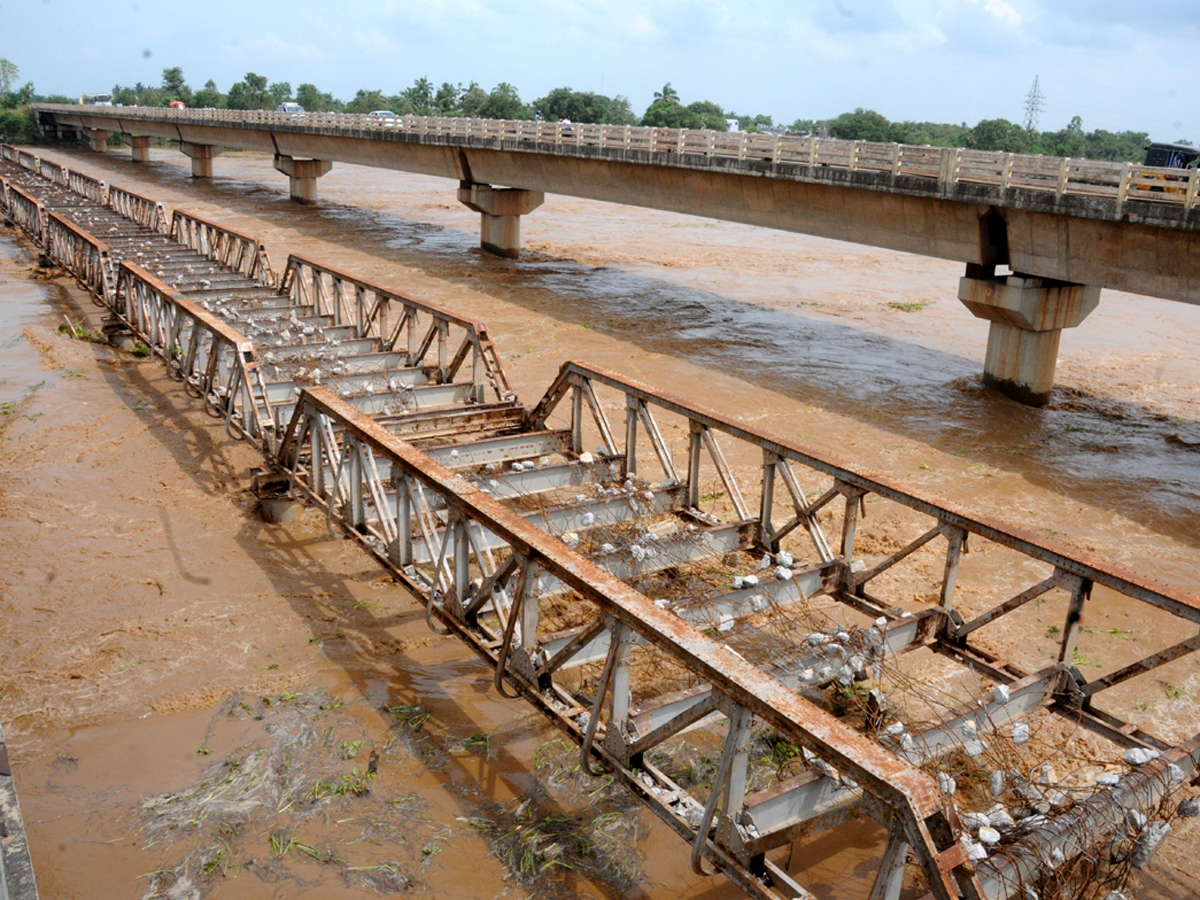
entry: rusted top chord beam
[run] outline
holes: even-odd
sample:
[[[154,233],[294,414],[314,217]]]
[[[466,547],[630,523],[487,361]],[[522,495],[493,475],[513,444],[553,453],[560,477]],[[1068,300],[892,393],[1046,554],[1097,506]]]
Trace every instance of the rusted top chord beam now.
[[[658,390],[604,368],[584,362],[566,362],[544,398],[527,414],[529,423],[542,424],[572,378],[591,379],[622,392],[805,465],[860,490],[868,491],[1014,550],[1192,622],[1200,623],[1200,598],[1187,591],[1004,522],[972,513],[960,506],[919,491],[813,447],[746,426],[742,422],[669,393]]]
[[[369,444],[376,456],[392,461],[444,498],[447,505],[482,525],[597,607],[651,643],[673,655],[724,694],[855,778],[900,814],[912,814],[921,822],[941,809],[940,795],[932,778],[899,759],[851,727],[820,709],[723,646],[717,643],[553,537],[529,523],[459,475],[454,474],[323,388],[304,388],[297,413],[306,405],[334,418],[346,432]],[[293,450],[295,418],[278,456],[285,461]]]

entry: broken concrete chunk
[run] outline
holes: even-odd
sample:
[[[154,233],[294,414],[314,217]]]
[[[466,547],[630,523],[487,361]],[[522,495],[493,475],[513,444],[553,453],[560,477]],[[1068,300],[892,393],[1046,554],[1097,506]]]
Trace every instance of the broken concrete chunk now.
[[[1119,775],[1115,773],[1104,773],[1096,779],[1096,784],[1107,786],[1113,786],[1119,783],[1121,779]]]
[[[1049,764],[1045,764],[1036,767],[1032,773],[1039,784],[1046,785],[1055,784],[1058,780],[1055,768]]]
[[[957,787],[955,779],[950,775],[943,773],[938,773],[937,780],[940,792],[945,795],[950,796],[955,794]]]
[[[1009,702],[1011,695],[1010,690],[1007,685],[1002,684],[995,687],[993,691],[993,698],[996,703],[1000,704],[1004,704]]]
[[[969,739],[963,744],[964,751],[968,756],[973,758],[978,756],[985,752],[987,745],[982,741],[978,739]]]
[[[985,845],[991,846],[1000,842],[1001,838],[1000,832],[990,826],[984,826],[978,829],[978,839]]]
[[[963,826],[973,832],[989,825],[989,818],[986,814],[974,812],[964,812],[960,814],[960,820]]]
[[[1029,725],[1024,722],[1018,722],[1013,724],[1011,731],[1011,738],[1014,744],[1021,744],[1027,742],[1030,736]]]
[[[986,860],[988,856],[987,851],[983,845],[975,842],[972,842],[966,846],[968,858],[974,861],[979,861]]]
[[[988,816],[989,826],[1002,833],[1010,830],[1014,828],[1016,823],[1010,813],[1002,807],[998,806],[989,811]]]
[[[1126,751],[1122,757],[1125,762],[1130,765],[1143,765],[1155,759],[1160,755],[1158,751],[1150,748],[1135,747]]]
[[[1194,797],[1184,799],[1180,802],[1177,808],[1177,814],[1182,818],[1191,818],[1200,816],[1200,798]]]
[[[1133,868],[1143,869],[1151,860],[1166,836],[1171,830],[1172,826],[1167,822],[1159,820],[1151,823],[1144,829],[1135,844],[1130,857]]]
[[[989,788],[993,796],[996,797],[1003,793],[1005,786],[1005,779],[1003,771],[997,770],[992,772],[989,778]]]

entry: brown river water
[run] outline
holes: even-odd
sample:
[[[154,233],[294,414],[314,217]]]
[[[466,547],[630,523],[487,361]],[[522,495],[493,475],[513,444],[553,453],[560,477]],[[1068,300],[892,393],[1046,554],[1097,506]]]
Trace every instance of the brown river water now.
[[[693,876],[681,841],[617,789],[581,776],[570,748],[529,707],[496,696],[487,668],[453,639],[431,635],[415,602],[311,511],[289,527],[265,526],[254,516],[247,471],[259,458],[195,408],[156,365],[57,334],[63,316],[97,325],[99,312],[68,280],[41,273],[14,229],[0,230],[0,622],[0,704],[43,898],[348,897],[374,892],[440,897],[740,897],[723,879]],[[553,196],[523,222],[525,257],[514,263],[478,251],[478,216],[455,203],[454,182],[339,164],[319,182],[320,206],[297,207],[266,155],[225,153],[211,183],[192,182],[185,156],[158,148],[150,165],[134,166],[125,151],[43,151],[50,158],[263,237],[278,269],[293,251],[486,320],[520,396],[532,404],[565,359],[588,359],[976,508],[1195,591],[1200,591],[1200,373],[1200,308],[1108,291],[1083,327],[1064,333],[1055,396],[1047,409],[1026,409],[983,389],[979,377],[988,330],[956,301],[958,264],[671,214]],[[805,872],[802,852],[795,869],[822,899],[854,895],[869,886],[881,836],[863,829],[838,834],[839,851]],[[1181,823],[1138,894],[1158,899],[1194,896],[1195,829]],[[1188,658],[1169,667],[1177,693],[1140,705],[1146,720],[1171,734],[1194,724],[1200,665]],[[1152,646],[1176,641],[1167,622],[1147,625]],[[376,770],[369,794],[357,793],[355,775]],[[1114,605],[1114,621],[1137,615]]]

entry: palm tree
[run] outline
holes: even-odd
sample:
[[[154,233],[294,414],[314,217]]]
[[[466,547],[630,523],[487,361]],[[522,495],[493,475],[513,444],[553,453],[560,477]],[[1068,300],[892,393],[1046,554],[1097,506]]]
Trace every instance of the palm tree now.
[[[669,82],[664,85],[661,91],[656,91],[654,94],[655,101],[660,101],[668,103],[679,103],[679,94],[673,88]]]

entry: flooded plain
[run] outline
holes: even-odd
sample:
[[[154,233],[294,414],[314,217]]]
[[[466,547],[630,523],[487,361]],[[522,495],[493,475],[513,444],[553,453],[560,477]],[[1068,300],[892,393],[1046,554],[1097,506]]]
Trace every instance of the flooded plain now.
[[[725,882],[691,875],[679,840],[615,789],[581,777],[569,748],[534,712],[495,695],[486,668],[452,639],[431,635],[413,601],[312,512],[288,527],[265,526],[255,517],[246,472],[258,459],[177,392],[158,366],[59,334],[63,315],[96,323],[98,312],[68,281],[42,275],[11,229],[0,230],[0,398],[4,439],[0,444],[0,610],[7,640],[0,650],[0,705],[44,897],[339,897],[370,891],[440,897],[737,897]],[[297,207],[267,155],[228,153],[216,160],[213,182],[192,182],[185,156],[161,148],[141,167],[116,148],[103,155],[47,149],[45,156],[263,237],[278,269],[293,251],[486,320],[521,399],[533,404],[565,359],[588,359],[965,504],[1197,592],[1200,536],[1200,308],[1111,292],[1082,327],[1064,333],[1056,389],[1048,408],[1029,410],[984,389],[979,378],[988,329],[956,300],[958,264],[684,216],[555,197],[523,221],[524,259],[505,261],[478,252],[478,217],[454,201],[454,182],[337,164],[319,183],[320,205]],[[1145,897],[1182,896],[1193,838],[1182,828],[1147,881]],[[1170,677],[1183,694],[1152,698],[1146,716],[1186,722],[1200,676],[1196,660],[1181,660]],[[869,836],[808,876],[820,897],[836,897],[845,872],[870,864],[877,838]]]

